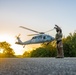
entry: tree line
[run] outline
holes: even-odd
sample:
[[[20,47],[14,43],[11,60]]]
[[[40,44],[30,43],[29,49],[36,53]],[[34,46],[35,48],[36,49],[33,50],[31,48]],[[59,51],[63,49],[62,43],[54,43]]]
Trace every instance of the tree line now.
[[[0,50],[4,51],[1,53],[0,54],[1,59],[2,58],[7,57],[15,57],[15,55],[13,54],[15,54],[14,50],[10,47],[11,45],[5,41],[4,42],[0,42]]]
[[[29,52],[27,51],[24,52],[22,56],[19,56],[20,57],[18,58],[23,57],[23,58],[28,57],[55,57],[57,54],[56,45],[56,41],[52,41],[54,42],[50,42],[49,44],[45,43],[41,44],[41,47],[35,49]],[[74,34],[70,33],[67,37],[63,37],[62,42],[63,40],[63,42],[64,56],[67,57],[76,57],[76,32],[72,33]],[[3,49],[3,53],[0,53],[0,57],[15,57],[19,57],[15,55],[15,53],[13,49],[12,49],[10,44],[5,41],[4,42],[0,42],[0,49]]]

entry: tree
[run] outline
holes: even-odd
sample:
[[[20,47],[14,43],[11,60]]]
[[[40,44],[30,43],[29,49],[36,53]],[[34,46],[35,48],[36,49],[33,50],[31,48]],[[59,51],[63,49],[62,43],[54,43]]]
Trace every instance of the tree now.
[[[55,57],[57,52],[56,47],[56,41],[52,41],[54,42],[50,42],[49,44],[45,43],[41,44],[42,47],[48,50],[50,50],[50,57]]]
[[[31,52],[31,57],[55,57],[56,55],[56,49],[53,43],[55,42],[53,42],[48,45],[45,43],[40,46],[43,46],[36,49]],[[52,46],[52,44],[53,44],[53,45]]]
[[[31,57],[49,57],[50,55],[50,51],[45,49],[45,48],[40,47],[38,48],[37,49],[32,51],[31,53]]]
[[[64,55],[67,57],[76,57],[76,34],[75,31],[72,35],[71,33],[65,38],[63,38],[63,42],[64,50]]]
[[[11,47],[10,48],[11,45],[5,41],[4,42],[0,42],[0,49],[3,49],[3,53],[5,57],[13,57],[15,53]]]
[[[26,51],[23,53],[23,57],[30,57],[30,55],[31,53],[27,51]]]

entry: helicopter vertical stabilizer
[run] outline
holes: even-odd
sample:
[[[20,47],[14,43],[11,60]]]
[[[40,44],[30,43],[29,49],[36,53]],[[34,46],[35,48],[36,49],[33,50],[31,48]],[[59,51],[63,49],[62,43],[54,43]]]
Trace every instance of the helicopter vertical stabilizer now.
[[[21,38],[17,37],[18,42],[15,43],[17,44],[21,44],[22,46],[23,42],[19,39]]]

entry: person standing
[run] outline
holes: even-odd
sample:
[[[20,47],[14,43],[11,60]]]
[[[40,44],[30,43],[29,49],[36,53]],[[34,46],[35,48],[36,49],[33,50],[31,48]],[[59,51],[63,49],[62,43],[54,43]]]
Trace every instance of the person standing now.
[[[56,24],[54,28],[56,29],[56,33],[57,32],[55,37],[57,46],[57,58],[63,58],[64,56],[63,48],[62,37],[62,29],[57,25]]]

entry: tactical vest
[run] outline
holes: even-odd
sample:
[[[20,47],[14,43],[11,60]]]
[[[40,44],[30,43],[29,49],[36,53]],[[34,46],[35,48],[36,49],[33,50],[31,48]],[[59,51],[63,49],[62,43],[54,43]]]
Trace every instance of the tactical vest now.
[[[63,40],[62,39],[62,33],[57,33],[55,37],[57,41]]]

